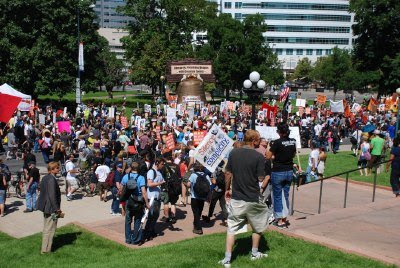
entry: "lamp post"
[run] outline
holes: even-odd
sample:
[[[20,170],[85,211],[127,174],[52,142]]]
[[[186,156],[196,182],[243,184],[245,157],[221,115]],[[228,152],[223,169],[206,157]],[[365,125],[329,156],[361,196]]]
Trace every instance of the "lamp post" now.
[[[396,128],[395,137],[399,136],[398,135],[399,126],[400,120],[399,121],[400,117],[400,111],[398,103],[399,105],[399,101],[398,101],[397,105],[398,113],[397,111],[396,122]],[[399,99],[400,93],[400,88],[398,88],[397,87],[396,92],[398,96]]]
[[[164,85],[165,77],[163,76],[160,77],[161,84],[159,92],[161,98],[163,101],[165,93],[164,92],[164,87],[165,87]]]
[[[243,90],[248,96],[252,104],[252,110],[251,127],[254,131],[255,129],[255,124],[256,112],[255,108],[256,104],[257,103],[264,92],[264,87],[265,89],[266,84],[264,80],[260,80],[260,75],[258,72],[254,71],[249,75],[249,79],[245,80],[243,83],[244,90]]]
[[[80,56],[80,42],[81,44],[80,35],[80,5],[82,0],[79,0],[77,6],[77,36],[78,56],[78,62],[76,86],[76,103],[79,104],[81,103],[81,95],[82,97],[80,84],[81,76],[81,71],[83,71],[83,64],[81,67]],[[89,4],[89,8],[94,8],[95,6],[95,4],[91,4],[90,6]],[[83,56],[83,50],[82,52],[82,58]],[[83,57],[82,59],[82,65],[83,63]]]

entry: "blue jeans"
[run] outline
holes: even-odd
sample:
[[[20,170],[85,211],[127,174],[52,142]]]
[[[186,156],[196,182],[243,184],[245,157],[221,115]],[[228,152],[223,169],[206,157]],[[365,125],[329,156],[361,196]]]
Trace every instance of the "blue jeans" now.
[[[35,139],[34,143],[34,147],[33,148],[34,152],[38,152],[39,150],[39,145],[38,140],[40,139]]]
[[[313,174],[311,174],[312,172],[312,167],[310,166],[308,166],[306,172],[307,173],[306,182],[309,182],[313,180],[317,180],[318,178],[318,176],[316,170],[315,170]]]
[[[41,149],[42,155],[45,163],[48,164],[50,162],[49,159],[49,150],[47,149]]]
[[[118,191],[117,187],[112,187],[112,191],[111,189],[112,195],[112,200],[111,209],[113,213],[119,213],[119,208],[120,202],[117,194],[118,192]]]
[[[125,226],[125,239],[126,243],[133,244],[138,244],[142,239],[141,220],[144,214],[144,209],[133,209],[129,206],[129,202],[127,200],[126,205]],[[133,231],[131,228],[132,224],[133,221],[134,225]]]
[[[292,181],[293,177],[293,172],[291,169],[290,171],[272,172],[271,177],[273,196],[274,203],[273,203],[275,218],[279,219],[283,217],[282,191],[283,191],[287,207],[288,209],[289,207],[289,195],[290,185]]]
[[[37,182],[33,182],[29,188],[26,193],[26,204],[27,210],[31,210],[36,209],[36,204],[37,192],[38,184]]]
[[[149,211],[148,218],[147,220],[145,229],[146,237],[150,237],[155,235],[155,226],[160,214],[160,210],[161,202],[160,200],[154,200],[153,204],[150,209]]]

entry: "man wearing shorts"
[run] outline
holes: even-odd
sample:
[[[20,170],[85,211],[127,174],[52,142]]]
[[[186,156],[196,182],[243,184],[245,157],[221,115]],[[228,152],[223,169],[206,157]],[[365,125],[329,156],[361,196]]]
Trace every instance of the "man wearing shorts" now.
[[[263,182],[265,178],[265,161],[263,156],[254,149],[260,145],[260,136],[257,130],[248,130],[245,135],[244,140],[244,145],[240,148],[234,148],[229,155],[228,162],[226,168],[226,191],[225,195],[228,205],[228,228],[227,233],[225,258],[218,263],[229,268],[235,239],[235,233],[244,228],[247,223],[251,225],[253,233],[252,236],[252,243],[251,260],[256,260],[269,256],[258,251],[258,248],[262,232],[267,228],[270,211],[266,204],[261,199],[259,182]]]
[[[111,171],[109,167],[106,165],[103,164],[99,166],[96,169],[95,173],[98,180],[98,184],[97,185],[100,197],[100,201],[108,202],[107,201],[107,196],[108,186],[105,181],[106,181],[108,175]]]
[[[80,171],[76,168],[74,162],[73,164],[74,156],[73,154],[70,154],[68,159],[65,164],[66,171],[67,173],[66,179],[68,187],[67,192],[67,199],[68,201],[72,201],[73,197],[72,194],[79,188],[76,176],[79,172]]]

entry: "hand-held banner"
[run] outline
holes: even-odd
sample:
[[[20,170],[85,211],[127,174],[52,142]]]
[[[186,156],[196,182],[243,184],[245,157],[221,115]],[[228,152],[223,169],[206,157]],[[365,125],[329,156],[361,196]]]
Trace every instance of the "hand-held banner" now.
[[[214,172],[218,165],[223,160],[225,156],[232,148],[234,143],[221,128],[214,124],[203,140],[195,150],[195,154],[194,158],[207,168],[210,172]]]

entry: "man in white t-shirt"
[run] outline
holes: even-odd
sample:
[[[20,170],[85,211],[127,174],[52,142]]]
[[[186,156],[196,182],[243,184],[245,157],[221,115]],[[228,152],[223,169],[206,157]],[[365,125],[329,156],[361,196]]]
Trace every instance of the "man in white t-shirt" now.
[[[105,182],[110,172],[111,172],[109,167],[108,166],[103,164],[97,167],[95,173],[97,177],[98,181],[97,187],[98,187],[100,197],[100,201],[108,202],[107,201],[107,195],[108,187],[106,183]]]
[[[73,154],[70,154],[67,161],[65,163],[65,168],[67,173],[66,177],[67,187],[68,185],[67,192],[67,199],[68,201],[72,201],[73,197],[72,194],[79,188],[78,183],[76,176],[79,172],[80,171],[76,168],[74,162],[73,164],[74,156]]]
[[[315,142],[311,142],[310,147],[312,151],[311,152],[309,156],[308,162],[307,173],[307,182],[310,182],[312,178],[312,180],[317,180],[318,178],[317,172],[317,168],[319,160],[319,150],[316,146]]]

